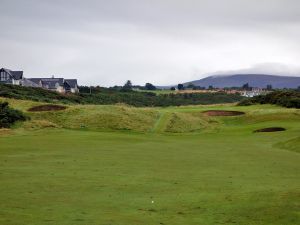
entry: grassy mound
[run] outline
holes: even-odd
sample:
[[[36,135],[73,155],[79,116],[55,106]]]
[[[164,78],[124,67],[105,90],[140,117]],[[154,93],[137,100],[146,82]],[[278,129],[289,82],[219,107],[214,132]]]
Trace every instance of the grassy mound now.
[[[276,147],[292,151],[300,153],[300,137],[296,137],[298,138],[294,138],[284,142],[281,142],[275,145],[275,147]]]
[[[27,130],[34,130],[50,128],[60,128],[62,127],[52,122],[45,120],[29,120],[31,121],[26,121],[23,125],[22,127],[26,129]]]
[[[170,133],[211,132],[220,129],[225,129],[236,126],[237,127],[242,125],[249,128],[248,132],[252,132],[262,127],[273,127],[275,121],[277,126],[289,128],[284,124],[279,121],[297,121],[300,117],[300,111],[296,109],[288,109],[275,106],[264,105],[245,107],[237,107],[233,105],[192,106],[160,108],[137,108],[121,104],[115,105],[69,105],[65,110],[55,111],[27,112],[31,108],[39,107],[40,103],[29,101],[10,99],[2,99],[8,101],[15,108],[23,111],[26,115],[31,116],[32,120],[22,125],[27,129],[56,128],[91,130],[97,130],[101,131],[110,130],[128,130],[140,132],[144,132],[161,133],[166,132]],[[223,114],[229,112],[245,112],[244,116],[206,116],[203,111],[217,112]]]
[[[218,123],[217,121],[210,119],[208,119],[202,116],[197,113],[186,113],[179,112],[175,113],[172,113],[171,115],[168,123],[165,130],[166,132],[179,133],[192,132],[204,130],[207,130],[211,128]]]
[[[143,132],[147,131],[151,129],[155,121],[157,116],[157,112],[151,109],[147,109],[137,108],[119,105],[115,106],[94,106],[88,105],[86,106],[71,106],[67,109],[63,111],[49,112],[41,112],[37,114],[31,114],[32,118],[39,120],[43,120],[45,119],[51,123],[56,124],[64,128],[73,129],[107,130],[132,130],[136,131]]]

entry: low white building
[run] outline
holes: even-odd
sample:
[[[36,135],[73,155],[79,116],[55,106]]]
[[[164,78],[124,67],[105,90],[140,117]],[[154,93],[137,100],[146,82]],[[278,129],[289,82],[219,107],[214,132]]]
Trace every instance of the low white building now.
[[[248,97],[254,97],[262,94],[265,93],[262,89],[258,88],[254,88],[250,91],[245,91],[241,93],[241,96]]]

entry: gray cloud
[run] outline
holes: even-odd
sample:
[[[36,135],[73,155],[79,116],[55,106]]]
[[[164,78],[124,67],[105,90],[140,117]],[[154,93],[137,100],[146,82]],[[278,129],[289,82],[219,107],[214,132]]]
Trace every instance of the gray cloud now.
[[[108,1],[96,0],[83,1],[75,0],[29,0],[25,1],[9,0],[1,0],[2,11],[0,15],[0,51],[5,53],[0,55],[0,61],[3,66],[15,69],[24,69],[26,76],[48,76],[52,75],[70,77],[78,77],[81,83],[88,84],[111,85],[124,83],[127,79],[131,79],[134,83],[142,84],[146,82],[152,82],[156,84],[167,84],[197,79],[216,71],[242,71],[257,64],[264,65],[259,67],[255,66],[250,71],[266,73],[279,70],[277,65],[281,65],[281,73],[299,75],[297,67],[300,54],[300,15],[299,11],[300,5],[299,0],[228,0],[224,1],[192,0],[112,0]]]
[[[292,76],[299,76],[300,74],[300,66],[294,66],[277,63],[260,63],[262,64],[257,64],[250,67],[241,69],[224,71],[217,71],[209,75],[221,75],[240,74],[252,74],[256,73],[261,74],[283,75]]]

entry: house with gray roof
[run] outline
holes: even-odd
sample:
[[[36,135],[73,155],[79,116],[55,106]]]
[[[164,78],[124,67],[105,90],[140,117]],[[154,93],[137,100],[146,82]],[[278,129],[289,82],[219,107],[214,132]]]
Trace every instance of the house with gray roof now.
[[[77,79],[65,79],[64,82],[65,92],[78,93],[79,91],[77,81]]]
[[[23,78],[23,71],[13,71],[5,68],[1,68],[0,71],[0,83],[3,83],[17,85],[21,85],[21,82]]]
[[[77,79],[73,79],[55,78],[54,76],[51,78],[27,78],[28,84],[23,83],[24,86],[38,87],[46,89],[53,91],[56,91],[60,93],[67,93],[69,92],[74,93],[78,93],[79,91],[77,81]]]
[[[36,87],[43,88],[49,90],[56,91],[60,93],[78,93],[79,91],[78,85],[77,83],[77,79],[72,79],[56,78],[53,76],[50,78],[24,78],[23,75],[23,71],[13,71],[5,68],[1,68],[0,71],[0,83],[19,85],[27,87]]]

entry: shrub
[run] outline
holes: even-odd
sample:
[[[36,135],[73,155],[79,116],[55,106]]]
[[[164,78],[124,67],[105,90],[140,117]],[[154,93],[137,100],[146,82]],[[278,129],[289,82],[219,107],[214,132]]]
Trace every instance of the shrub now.
[[[61,94],[39,88],[34,88],[0,84],[0,96],[18,99],[24,99],[42,102],[72,104],[94,104],[98,105],[122,103],[138,107],[153,106],[158,106],[162,107],[171,106],[206,104],[231,103],[237,102],[244,98],[240,95],[221,93],[197,93],[165,94],[158,95],[150,92],[139,92],[128,89],[109,88],[97,87],[80,87],[80,94]]]
[[[256,104],[272,104],[281,106],[289,108],[300,108],[300,92],[294,91],[275,91],[265,95],[255,96],[255,97],[243,100],[237,104],[240,106],[244,106]]]
[[[0,128],[8,128],[17,121],[25,121],[27,118],[21,111],[13,109],[9,107],[7,102],[3,102],[5,103],[0,103]]]

